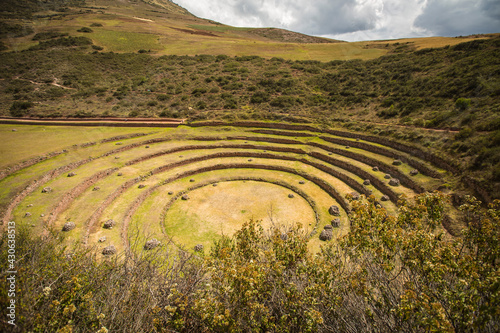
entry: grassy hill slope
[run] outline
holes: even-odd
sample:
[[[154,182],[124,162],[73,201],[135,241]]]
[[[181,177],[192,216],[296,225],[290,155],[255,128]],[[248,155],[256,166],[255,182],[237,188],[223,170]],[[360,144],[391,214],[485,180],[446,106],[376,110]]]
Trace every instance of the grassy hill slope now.
[[[183,8],[169,1],[162,0],[122,1],[98,0],[76,0],[72,1],[54,0],[43,2],[32,0],[22,2],[7,0],[0,15],[3,19],[0,26],[0,38],[5,49],[19,51],[27,49],[38,42],[32,38],[45,34],[65,34],[90,38],[96,46],[102,47],[103,51],[124,52],[135,52],[143,50],[159,55],[170,55],[225,54],[231,56],[240,55],[256,55],[268,58],[277,57],[294,60],[318,60],[322,61],[376,58],[388,52],[388,43],[349,43],[305,35],[281,29],[269,29],[236,28],[216,22],[195,17]],[[418,47],[426,47],[452,45],[470,39],[439,38],[434,40],[415,39],[406,41]]]

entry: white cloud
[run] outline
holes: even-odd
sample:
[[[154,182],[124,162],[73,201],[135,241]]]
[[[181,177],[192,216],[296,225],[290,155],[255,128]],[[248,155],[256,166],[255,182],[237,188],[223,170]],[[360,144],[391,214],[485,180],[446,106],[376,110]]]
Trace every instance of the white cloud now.
[[[228,25],[244,27],[277,27],[308,34],[352,41],[359,40],[387,39],[409,37],[419,37],[435,35],[451,36],[487,32],[500,29],[500,1],[495,0],[314,0],[197,0],[175,0],[179,4],[197,16],[214,20]]]

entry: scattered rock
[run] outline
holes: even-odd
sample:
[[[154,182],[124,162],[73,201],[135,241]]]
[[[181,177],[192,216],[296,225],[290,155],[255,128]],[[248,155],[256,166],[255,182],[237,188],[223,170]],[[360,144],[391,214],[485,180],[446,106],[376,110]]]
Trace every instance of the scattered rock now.
[[[74,222],[66,222],[63,227],[62,230],[62,231],[67,232],[73,230],[76,226]]]
[[[390,178],[389,185],[394,186],[398,186],[400,185],[400,181],[397,179],[396,178],[392,178],[391,180]]]
[[[179,155],[179,158],[182,158],[183,156],[184,155]]]
[[[45,217],[45,214],[42,213],[41,215],[40,213],[40,217]]]
[[[149,240],[145,243],[144,248],[146,250],[151,250],[155,248],[161,244],[157,239],[153,238],[154,239]]]
[[[145,146],[146,149],[151,147],[148,145]]]
[[[115,145],[122,145],[124,143],[120,142],[116,142],[118,143],[115,143]]]
[[[345,149],[350,149],[350,146],[345,146]]]
[[[147,187],[145,186],[147,185],[141,184],[137,187],[140,189]]]
[[[24,216],[25,217],[30,217],[33,215],[29,212],[26,212]]]
[[[17,132],[17,129],[12,129],[12,132]]]
[[[106,237],[104,236],[100,238],[99,238],[98,242],[100,242],[101,243],[106,241]]]
[[[188,200],[189,198],[190,197],[186,194],[182,196],[181,199],[184,200]]]
[[[410,171],[410,175],[413,176],[417,175],[419,172],[417,169],[414,169]]]
[[[190,179],[190,182],[195,182],[195,179]]]
[[[324,241],[328,241],[332,239],[333,237],[333,231],[330,229],[323,229],[319,237],[320,240]]]
[[[305,184],[305,181],[299,181],[299,184]]]
[[[52,188],[48,187],[46,187],[42,189],[42,193],[48,193],[52,192]]]
[[[389,196],[385,195],[384,195],[381,197],[381,201],[389,201],[390,200]]]
[[[340,211],[338,206],[334,205],[332,205],[329,209],[329,213],[334,216],[340,216]]]
[[[103,228],[108,229],[112,229],[116,224],[116,222],[114,220],[110,219],[108,220],[103,224]]]
[[[294,194],[288,194],[288,198],[294,198]]]
[[[123,174],[124,173],[120,172],[116,175],[119,176],[123,176]]]
[[[119,156],[115,156],[115,159],[120,159],[120,157]]]
[[[67,177],[72,177],[76,176],[76,173],[72,172],[71,172],[69,173],[68,173]]]
[[[204,245],[202,244],[198,244],[194,246],[194,251],[197,252],[202,252],[204,249]]]
[[[63,149],[62,151],[63,153],[67,153],[69,151],[67,149]]]
[[[254,160],[252,159],[248,159],[248,162],[252,162]]]
[[[350,194],[352,198],[352,200],[359,200],[360,198],[360,197],[359,193],[355,192],[351,192]]]
[[[97,186],[93,188],[93,191],[98,191],[101,189],[99,188],[101,187]]]
[[[116,249],[114,245],[111,245],[106,247],[102,250],[102,254],[105,255],[112,255],[117,253]]]
[[[379,171],[379,168],[376,166],[375,165],[372,169],[372,171],[376,171],[375,172]]]
[[[169,195],[173,195],[174,192],[173,191],[169,191],[168,194]]]
[[[333,228],[333,226],[331,225],[325,225],[324,228],[326,230],[332,230]]]
[[[218,186],[218,185],[219,184],[215,183],[211,186],[215,187]]]
[[[329,154],[328,152],[328,155],[332,155],[334,154],[330,152]]]
[[[395,160],[391,163],[396,166],[398,166],[402,164],[402,161],[398,159]]]
[[[386,179],[390,179],[393,177],[389,174],[387,174],[383,177]]]
[[[33,204],[29,204],[29,205],[26,206],[28,207],[33,207]]]
[[[338,226],[339,228],[341,223],[339,218],[335,218],[335,219],[331,221],[332,228],[333,227],[338,228]]]
[[[368,186],[372,184],[371,183],[369,179],[365,179],[363,183],[363,185],[364,185]]]

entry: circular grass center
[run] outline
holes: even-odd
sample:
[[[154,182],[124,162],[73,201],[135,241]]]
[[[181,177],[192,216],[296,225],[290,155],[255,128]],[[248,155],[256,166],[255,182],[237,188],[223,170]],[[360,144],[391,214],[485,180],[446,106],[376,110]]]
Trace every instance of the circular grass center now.
[[[304,198],[284,187],[269,183],[253,181],[229,181],[219,183],[215,186],[210,185],[188,192],[189,200],[177,200],[169,209],[164,222],[167,235],[178,245],[184,245],[190,248],[197,244],[202,244],[208,247],[217,239],[224,235],[230,236],[240,229],[244,222],[251,220],[261,220],[265,229],[273,225],[293,225],[298,222],[304,227],[315,226],[315,215],[313,210]],[[288,197],[292,194],[293,198]]]

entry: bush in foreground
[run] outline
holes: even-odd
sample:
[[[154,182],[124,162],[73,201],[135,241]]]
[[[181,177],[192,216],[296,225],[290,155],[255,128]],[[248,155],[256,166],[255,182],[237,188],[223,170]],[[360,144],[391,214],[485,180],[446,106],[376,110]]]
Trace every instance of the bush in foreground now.
[[[444,196],[436,193],[419,195],[414,202],[401,201],[399,217],[388,216],[373,198],[352,202],[351,232],[335,244],[325,245],[317,255],[307,251],[308,238],[298,226],[266,230],[257,222],[249,221],[232,237],[223,237],[213,245],[209,254],[191,254],[168,245],[153,251],[123,254],[112,259],[98,260],[91,250],[64,247],[61,239],[56,235],[37,237],[20,228],[17,235],[18,297],[17,330],[40,332],[92,332],[103,331],[139,332],[203,332],[261,332],[385,332],[389,331],[422,332],[426,331],[497,332],[500,328],[500,272],[500,201],[483,211],[476,200],[471,199],[462,207],[463,217],[468,226],[462,237],[450,240],[441,230]],[[6,236],[1,243],[1,262],[7,262]],[[7,296],[2,288],[1,306],[3,312],[7,306]]]

